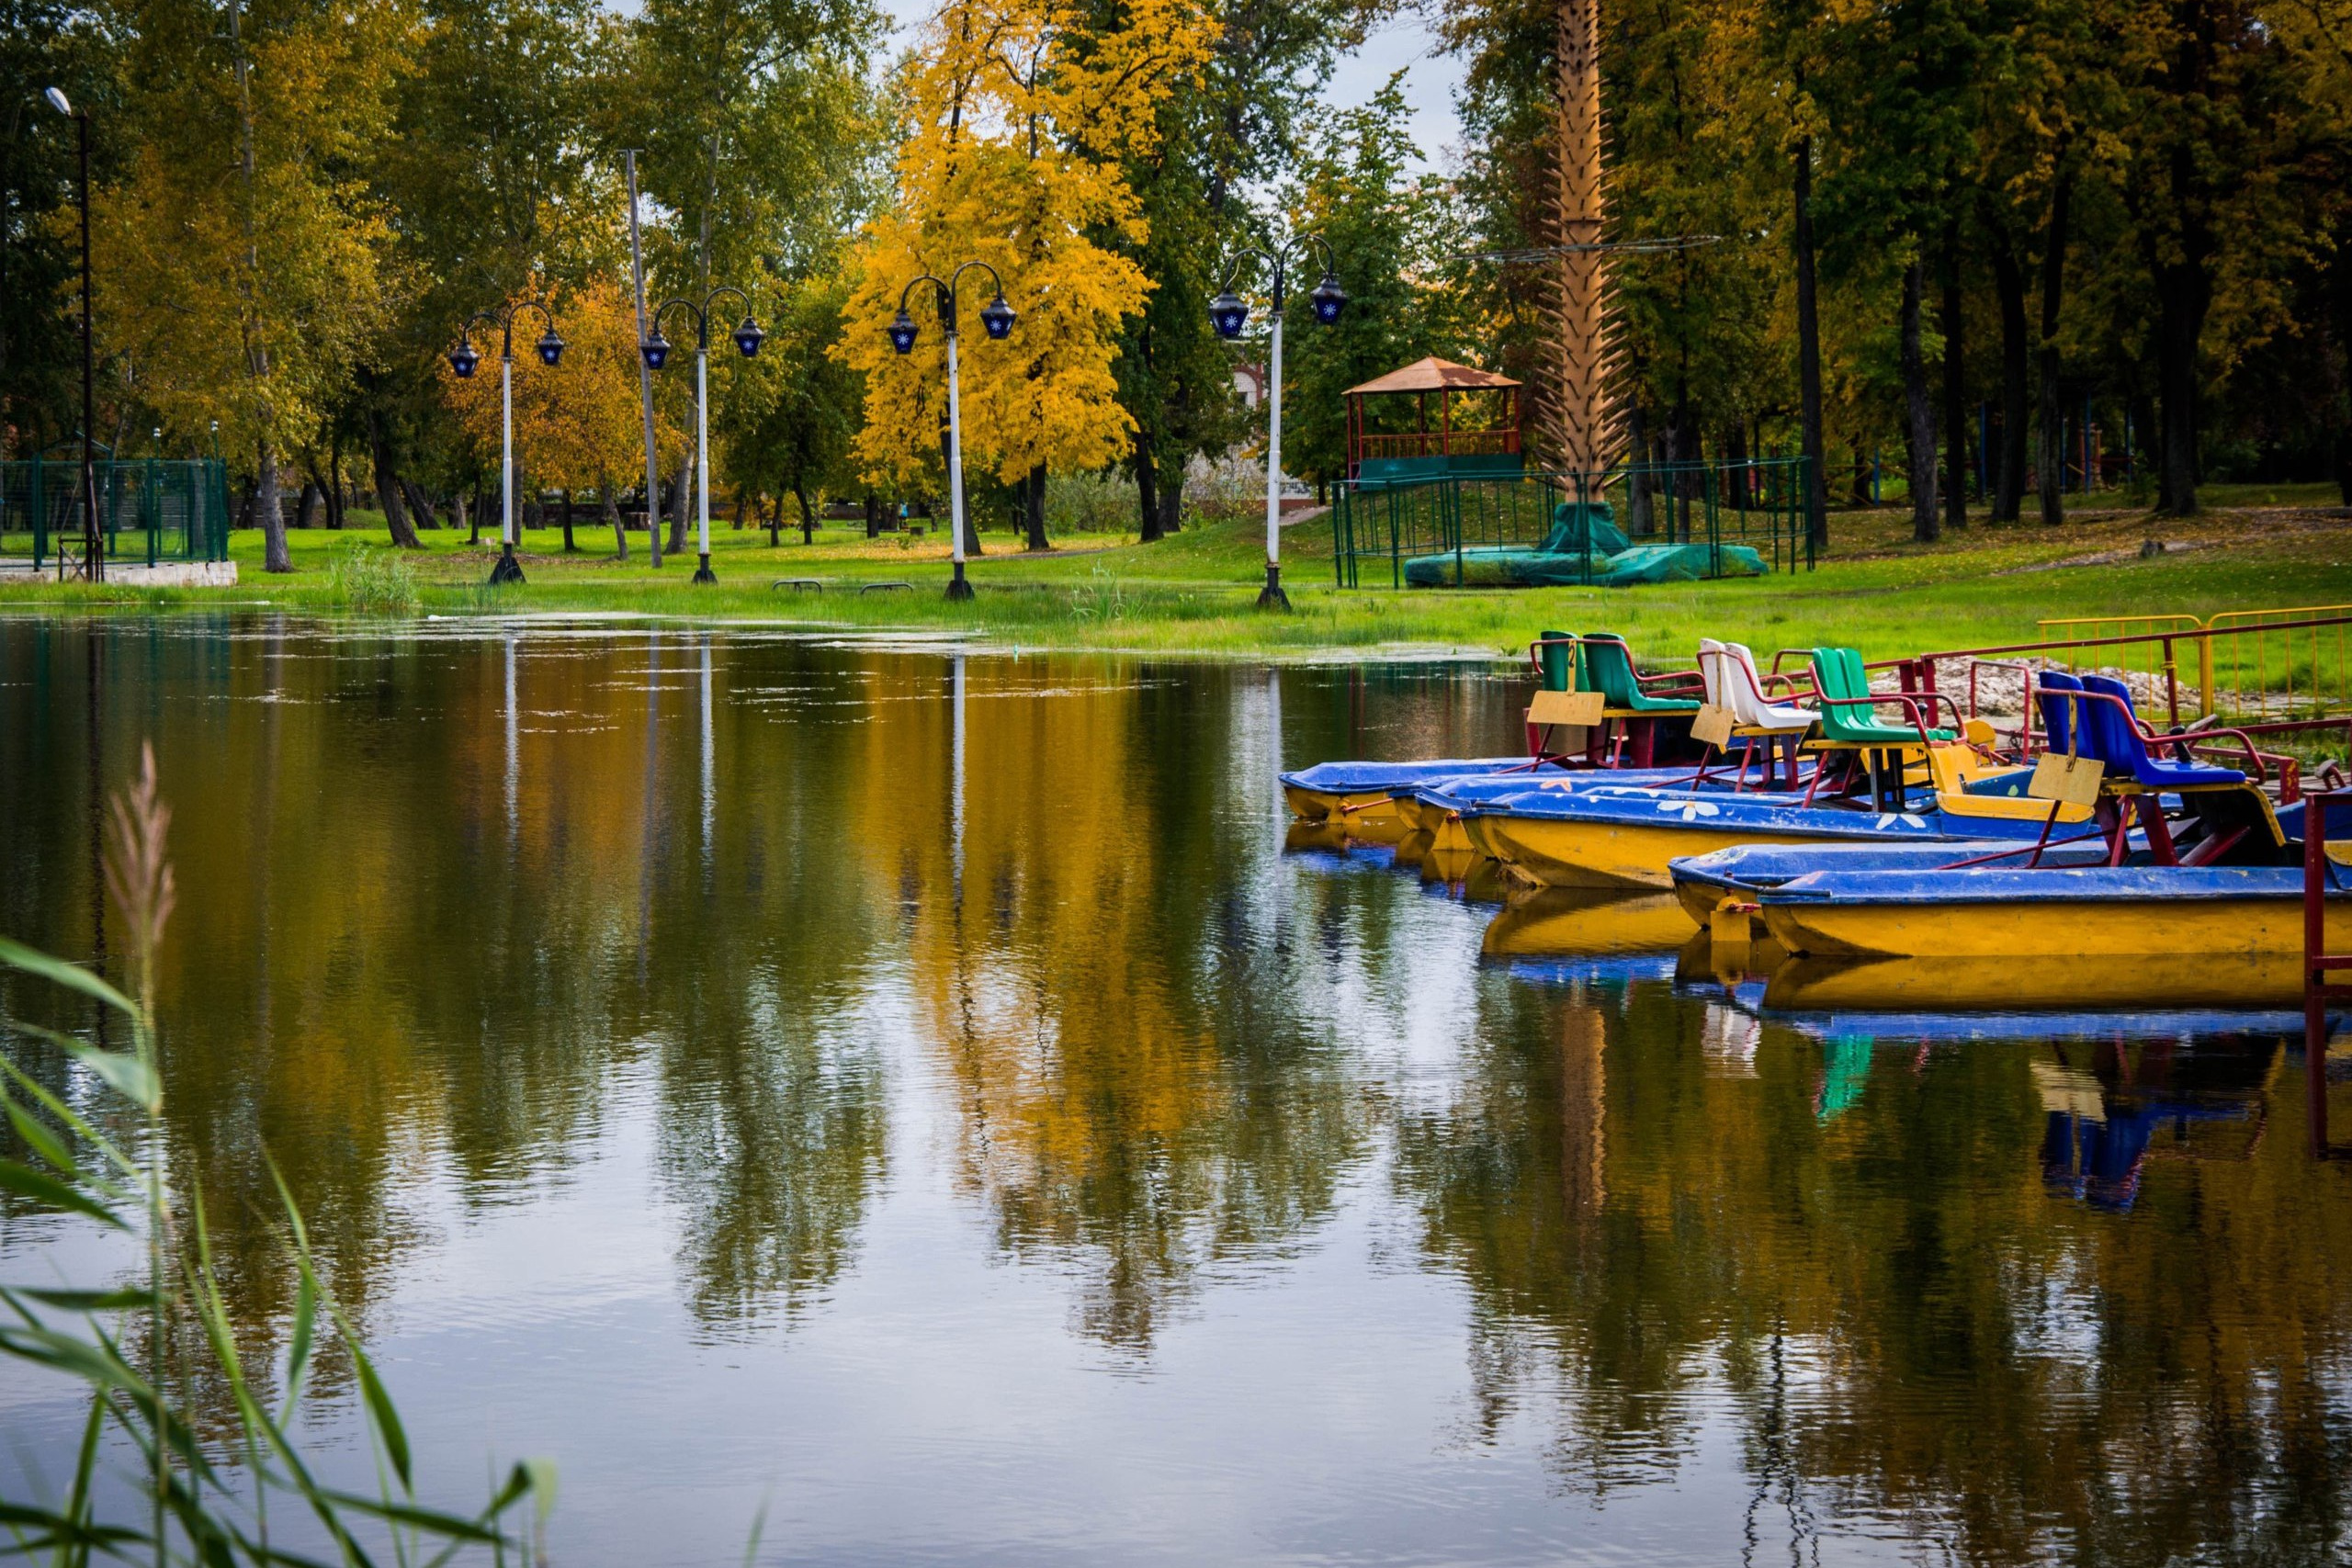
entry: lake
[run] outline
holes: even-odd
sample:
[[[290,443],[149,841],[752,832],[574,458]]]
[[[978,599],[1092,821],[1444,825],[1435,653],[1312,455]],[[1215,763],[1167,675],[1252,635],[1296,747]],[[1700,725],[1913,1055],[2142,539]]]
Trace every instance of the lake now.
[[[1277,769],[1336,758],[1479,755],[1517,749],[1527,683],[1480,667],[1165,662],[597,622],[328,626],[255,612],[230,617],[0,621],[0,932],[81,960],[98,953],[91,781],[119,788],[153,742],[180,895],[159,969],[168,1158],[180,1186],[201,1187],[249,1356],[281,1354],[294,1292],[264,1152],[302,1201],[324,1267],[399,1399],[428,1499],[470,1506],[493,1461],[545,1454],[563,1478],[551,1540],[561,1564],[740,1563],[757,1523],[762,1562],[850,1563],[2340,1562],[2352,1531],[2352,1168],[2313,1157],[2300,1025],[2270,1015],[1782,1013],[1649,901],[1507,900],[1490,878],[1449,885],[1374,849],[1287,849]],[[59,1388],[0,1365],[0,1495],[63,1472],[80,1412]],[[0,1279],[90,1280],[130,1261],[85,1226],[0,1197]],[[329,1362],[311,1434],[331,1471],[367,1481],[351,1379]],[[0,1012],[87,1027],[48,991],[8,977]],[[11,1052],[80,1093],[46,1048],[19,1036]]]

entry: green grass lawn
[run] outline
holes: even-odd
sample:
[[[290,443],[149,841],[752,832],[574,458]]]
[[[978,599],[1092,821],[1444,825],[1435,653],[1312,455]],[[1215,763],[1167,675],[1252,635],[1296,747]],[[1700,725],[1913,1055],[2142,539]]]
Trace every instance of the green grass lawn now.
[[[1645,656],[1687,660],[1697,636],[1736,637],[1766,652],[1830,640],[1860,647],[1867,657],[2033,639],[2043,618],[2352,604],[2352,524],[2330,487],[2213,487],[2205,516],[2171,521],[2096,496],[2064,527],[1976,525],[1928,547],[1910,542],[1905,516],[1892,509],[1832,513],[1832,551],[1816,570],[1766,578],[1628,589],[1415,590],[1380,588],[1334,589],[1329,523],[1312,518],[1284,530],[1285,578],[1296,613],[1269,616],[1253,608],[1262,571],[1261,524],[1204,525],[1147,546],[1115,536],[1076,536],[1032,556],[1012,536],[989,535],[969,570],[978,598],[957,606],[944,600],[948,552],[942,537],[865,539],[861,526],[826,527],[812,545],[713,523],[715,587],[692,585],[692,553],[648,567],[642,534],[632,536],[628,561],[613,560],[610,531],[584,522],[574,528],[580,552],[565,556],[560,529],[532,530],[523,543],[526,585],[493,591],[484,586],[495,550],[448,531],[426,532],[424,551],[403,553],[417,614],[625,613],[689,621],[754,621],[825,627],[963,632],[1001,645],[1204,652],[1516,651],[1543,627],[1622,630]],[[257,531],[232,536],[242,582],[234,590],[153,590],[0,580],[0,610],[95,608],[170,610],[272,605],[326,614],[350,611],[355,594],[329,570],[340,552],[392,555],[377,515],[356,512],[346,532],[294,531],[292,574],[264,573]],[[784,579],[818,579],[821,591],[771,586]],[[2147,539],[2162,541],[2165,552],[2142,558]]]

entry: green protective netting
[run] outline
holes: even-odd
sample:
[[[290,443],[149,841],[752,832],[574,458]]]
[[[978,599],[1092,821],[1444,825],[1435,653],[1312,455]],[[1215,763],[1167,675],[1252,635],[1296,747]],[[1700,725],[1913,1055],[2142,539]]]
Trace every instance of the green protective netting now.
[[[1771,567],[1755,548],[1725,544],[1712,549],[1703,544],[1639,546],[1611,556],[1605,572],[1594,579],[1595,585],[1611,587],[1660,582],[1695,581],[1711,576],[1753,576],[1768,574]]]

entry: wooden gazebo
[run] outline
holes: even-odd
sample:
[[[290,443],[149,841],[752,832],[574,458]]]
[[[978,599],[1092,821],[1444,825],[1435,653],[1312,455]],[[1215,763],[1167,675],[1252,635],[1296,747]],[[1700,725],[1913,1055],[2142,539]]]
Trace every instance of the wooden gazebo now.
[[[1521,381],[1430,355],[1346,391],[1349,469],[1350,478],[1517,468],[1520,460]],[[1417,429],[1402,432],[1374,432],[1367,427],[1366,399],[1409,396],[1417,400]],[[1458,429],[1454,427],[1453,400],[1457,393],[1500,392],[1503,412],[1494,427]],[[1430,394],[1438,395],[1437,424],[1430,426]]]

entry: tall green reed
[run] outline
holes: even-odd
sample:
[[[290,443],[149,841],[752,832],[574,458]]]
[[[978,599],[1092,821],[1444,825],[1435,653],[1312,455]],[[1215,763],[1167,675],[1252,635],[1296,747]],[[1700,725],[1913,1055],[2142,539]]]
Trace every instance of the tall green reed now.
[[[159,795],[152,748],[143,748],[139,779],[111,801],[104,861],[105,886],[129,936],[128,995],[94,972],[0,938],[0,964],[79,996],[129,1026],[127,1052],[18,1020],[0,1020],[0,1039],[44,1042],[87,1071],[98,1100],[79,1109],[9,1054],[0,1054],[0,1106],[28,1159],[0,1159],[0,1190],[141,1239],[144,1279],[125,1285],[61,1288],[0,1283],[0,1358],[79,1384],[88,1403],[63,1497],[0,1500],[0,1555],[82,1568],[96,1561],[285,1568],[318,1563],[435,1568],[457,1560],[542,1561],[556,1478],[546,1461],[517,1462],[471,1515],[434,1507],[416,1498],[412,1444],[393,1402],[341,1303],[318,1272],[300,1208],[271,1165],[298,1281],[283,1363],[254,1368],[240,1348],[214,1266],[199,1182],[186,1182],[186,1221],[178,1220],[163,1134],[164,1086],[154,1027],[155,956],[175,900],[166,840],[171,810]],[[374,1495],[329,1485],[293,1436],[322,1334],[338,1342],[355,1371],[379,1477]],[[136,1452],[141,1482],[135,1510],[102,1483],[108,1435]],[[204,1383],[226,1390],[232,1416],[204,1437],[182,1391]],[[100,1129],[128,1109],[142,1134],[131,1149]],[[273,1509],[308,1521],[290,1532],[273,1527]],[[527,1498],[535,1506],[519,1528],[508,1523]]]

